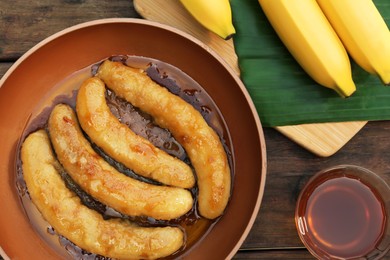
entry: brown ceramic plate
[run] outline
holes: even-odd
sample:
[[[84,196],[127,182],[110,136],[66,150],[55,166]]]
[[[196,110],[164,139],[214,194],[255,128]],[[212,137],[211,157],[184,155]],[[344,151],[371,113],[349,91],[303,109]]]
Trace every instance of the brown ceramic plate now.
[[[59,256],[58,252],[48,245],[34,229],[24,211],[16,187],[16,168],[15,164],[17,143],[32,112],[53,87],[73,73],[111,55],[124,54],[149,57],[163,61],[179,68],[198,82],[209,94],[221,111],[229,130],[234,150],[234,169],[233,192],[228,206],[224,215],[203,239],[186,252],[185,257],[193,259],[220,259],[232,257],[242,244],[251,228],[259,210],[264,190],[266,171],[266,158],[265,143],[261,125],[255,108],[244,86],[238,77],[228,65],[205,45],[187,34],[167,26],[145,20],[124,18],[99,20],[78,25],[62,31],[43,41],[30,50],[14,64],[0,81],[0,134],[1,138],[0,153],[0,209],[0,248],[12,259],[52,259]]]

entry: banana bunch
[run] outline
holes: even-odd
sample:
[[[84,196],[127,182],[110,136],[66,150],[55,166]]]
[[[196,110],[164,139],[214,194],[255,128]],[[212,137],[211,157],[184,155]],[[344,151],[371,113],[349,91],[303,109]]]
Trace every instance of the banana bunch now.
[[[378,75],[384,84],[390,84],[390,32],[384,20],[372,0],[317,0],[318,3],[343,43],[348,52],[357,64],[369,73]]]
[[[232,15],[231,8],[229,0],[179,0],[183,5],[197,21],[209,30],[215,33],[221,37],[226,40],[231,38],[235,33],[235,29],[232,23]]]
[[[344,97],[350,96],[355,90],[355,86],[352,81],[350,63],[347,53],[365,70],[370,73],[377,74],[385,84],[390,84],[390,33],[388,28],[372,0],[258,0],[268,19],[281,39],[294,57],[307,73],[319,84],[332,89]]]
[[[352,78],[350,59],[342,43],[325,16],[320,7],[315,0],[258,0],[261,6],[268,19],[278,35],[292,55],[306,72],[319,84],[323,86],[334,90],[343,97],[347,97],[351,95],[355,92],[356,88]]]

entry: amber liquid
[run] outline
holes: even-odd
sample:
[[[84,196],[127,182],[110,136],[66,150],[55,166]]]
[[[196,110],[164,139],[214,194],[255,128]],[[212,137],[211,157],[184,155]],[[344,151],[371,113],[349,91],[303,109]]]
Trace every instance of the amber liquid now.
[[[346,176],[335,176],[319,183],[314,183],[312,189],[310,189],[311,195],[307,199],[306,205],[304,205],[299,209],[300,216],[304,216],[301,229],[300,231],[305,233],[306,239],[310,243],[312,248],[316,247],[326,252],[326,255],[337,258],[353,258],[363,257],[375,249],[381,238],[384,232],[386,216],[383,203],[379,196],[376,194],[375,190],[355,178]]]

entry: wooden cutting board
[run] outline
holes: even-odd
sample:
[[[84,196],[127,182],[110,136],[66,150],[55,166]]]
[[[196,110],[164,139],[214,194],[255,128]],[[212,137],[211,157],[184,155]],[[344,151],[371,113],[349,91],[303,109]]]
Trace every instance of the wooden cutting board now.
[[[178,0],[134,0],[134,6],[138,13],[146,19],[158,22],[172,26],[188,33],[205,43],[225,60],[239,76],[240,73],[237,61],[237,56],[234,49],[233,39],[226,41],[202,27],[184,8]],[[330,156],[336,152],[350,140],[367,122],[342,122],[338,123],[305,124],[292,126],[274,127],[284,135],[303,147],[317,155],[322,157],[326,157]]]

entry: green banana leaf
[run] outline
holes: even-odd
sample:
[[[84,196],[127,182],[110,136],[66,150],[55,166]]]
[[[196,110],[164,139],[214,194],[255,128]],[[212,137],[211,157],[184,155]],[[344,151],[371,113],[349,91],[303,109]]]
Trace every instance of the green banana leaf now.
[[[379,78],[364,71],[352,61],[352,72],[354,81],[358,89],[350,98],[342,98],[333,90],[321,86],[314,82],[301,68],[281,42],[266,18],[257,0],[231,0],[233,16],[233,22],[237,32],[234,38],[235,49],[238,56],[238,62],[241,73],[241,77],[253,100],[259,114],[263,126],[268,127],[309,123],[356,121],[383,120],[390,120],[390,86],[383,85]],[[390,7],[389,0],[373,0],[389,27],[390,21]]]

